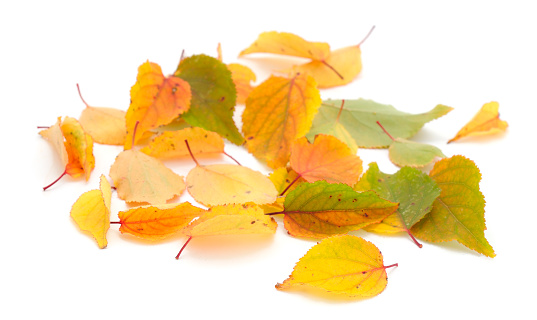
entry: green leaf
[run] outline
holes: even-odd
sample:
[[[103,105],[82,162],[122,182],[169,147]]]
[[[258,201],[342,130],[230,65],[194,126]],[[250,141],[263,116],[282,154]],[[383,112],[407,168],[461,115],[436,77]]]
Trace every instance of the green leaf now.
[[[434,181],[426,174],[417,169],[409,167],[403,167],[399,171],[392,175],[381,172],[376,163],[370,163],[369,168],[358,183],[354,186],[354,190],[359,191],[373,190],[381,197],[392,202],[398,202],[399,206],[396,212],[385,219],[379,224],[366,227],[366,230],[381,233],[408,232],[410,228],[431,211],[433,202],[440,194],[440,189]]]
[[[446,157],[438,147],[432,145],[415,142],[400,138],[396,138],[390,146],[389,149],[389,159],[396,165],[402,167],[406,166],[415,167],[422,167],[427,165],[434,161],[436,157],[444,158]]]
[[[238,145],[242,144],[244,140],[235,124],[233,117],[234,108],[236,103],[236,90],[230,72],[225,65],[217,59],[206,55],[195,55],[181,61],[174,75],[186,81],[190,84],[192,93],[191,105],[189,111],[180,116],[193,126],[201,127],[207,130],[216,132],[230,141]]]
[[[284,226],[291,235],[300,237],[315,238],[322,238],[332,235],[346,233],[353,230],[357,230],[373,223],[378,223],[397,210],[398,204],[380,198],[376,193],[371,191],[360,193],[355,191],[349,186],[345,184],[331,184],[324,181],[318,181],[314,183],[302,183],[287,195],[284,204]]]
[[[407,139],[414,135],[422,128],[425,123],[438,118],[450,112],[453,108],[442,105],[438,105],[428,112],[419,114],[411,114],[399,111],[392,106],[378,103],[371,100],[359,99],[355,100],[345,100],[343,109],[338,121],[356,142],[359,147],[370,148],[386,148],[393,142],[375,122],[380,121],[385,128],[392,136]],[[339,113],[342,102],[341,100],[325,100],[319,110],[319,111],[314,119],[312,128],[307,135],[308,139],[312,140],[315,135],[321,133],[332,134],[324,131],[335,130],[327,123],[335,123]]]
[[[462,156],[453,156],[453,157],[441,160],[435,164],[429,175],[437,183],[441,190],[441,194],[435,201],[431,212],[410,229],[417,238],[433,242],[440,242],[456,240],[469,248],[489,257],[495,257],[494,250],[484,236],[485,224],[484,210],[485,204],[484,196],[479,189],[479,183],[481,179],[481,174],[474,162]]]

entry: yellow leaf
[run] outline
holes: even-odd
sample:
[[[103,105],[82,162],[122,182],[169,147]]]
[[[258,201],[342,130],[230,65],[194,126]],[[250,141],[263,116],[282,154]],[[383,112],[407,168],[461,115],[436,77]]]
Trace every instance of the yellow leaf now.
[[[198,155],[203,154],[207,154],[224,153],[224,141],[221,136],[214,132],[208,131],[198,127],[193,127],[175,131],[166,131],[154,138],[152,142],[147,146],[141,149],[140,151],[151,156],[162,158],[175,158],[189,156],[191,156],[185,143],[186,139],[189,143],[192,154]]]
[[[125,118],[126,112],[118,109],[101,107],[95,107],[87,106],[82,112],[79,120],[84,129],[97,143],[109,145],[124,145],[126,134]]]
[[[232,78],[236,88],[237,93],[237,97],[236,104],[244,104],[247,98],[253,89],[251,82],[256,81],[256,75],[251,69],[246,66],[239,64],[234,63],[232,64],[228,64],[227,67],[232,74]]]
[[[246,138],[246,146],[249,152],[258,158],[266,162],[272,168],[278,168],[286,165],[289,159],[291,145],[296,139],[305,135],[310,129],[313,119],[322,101],[314,79],[304,75],[298,75],[290,79],[272,76],[253,90],[246,101],[246,106],[242,116],[243,125],[242,130]]]
[[[360,46],[356,45],[335,50],[331,52],[330,56],[325,59],[319,61],[315,60],[305,64],[299,65],[293,67],[293,72],[298,72],[307,74],[313,77],[316,81],[319,88],[328,88],[336,86],[341,86],[352,82],[362,70],[361,51]]]
[[[105,176],[101,174],[100,183],[100,190],[92,190],[82,194],[74,204],[70,214],[72,218],[81,230],[89,232],[96,240],[101,249],[107,246],[106,234],[110,225],[111,188],[109,183]]]
[[[469,136],[494,134],[505,131],[508,126],[507,122],[500,119],[499,116],[499,102],[491,102],[483,105],[479,112],[457,133],[455,137],[448,141],[448,143],[458,140],[461,138]]]
[[[137,80],[131,89],[131,103],[126,114],[126,119],[127,135],[124,146],[126,150],[130,149],[139,139],[147,131],[169,123],[181,114],[185,112],[190,108],[191,92],[189,83],[180,78],[173,76],[165,77],[159,65],[148,61],[139,67],[138,72]]]
[[[291,56],[307,58],[315,60],[322,60],[327,58],[330,53],[330,47],[327,43],[319,42],[313,42],[307,41],[300,37],[291,33],[271,31],[272,32],[267,32],[261,33],[256,41],[251,46],[240,53],[240,56],[253,53],[270,53],[287,55]]]
[[[319,288],[335,294],[343,294],[350,297],[371,297],[380,294],[385,288],[387,284],[387,276],[386,269],[397,265],[384,266],[382,254],[376,246],[361,238],[350,235],[339,235],[326,238],[309,250],[306,255],[299,260],[289,278],[282,283],[277,284],[276,288],[281,290],[304,285]]]
[[[278,226],[274,219],[264,214],[263,210],[256,205],[250,204],[243,204],[241,205],[225,205],[212,207],[203,215],[198,219],[194,220],[191,224],[184,228],[183,233],[189,237],[221,235],[238,234],[262,234],[266,233],[273,234]]]
[[[276,201],[277,192],[271,181],[264,175],[259,172],[246,167],[228,164],[216,164],[206,166],[198,165],[189,172],[186,178],[187,188],[191,196],[198,202],[206,206],[212,206],[228,204],[238,204],[250,202],[258,204],[267,204]]]
[[[117,191],[118,197],[128,202],[146,202],[152,204],[163,204],[168,200],[182,193],[185,188],[184,179],[165,166],[160,161],[137,150],[127,150],[122,152],[117,156],[113,165],[111,166],[109,174],[113,181]]]
[[[67,165],[68,161],[68,156],[62,131],[60,126],[61,124],[61,117],[58,117],[56,123],[48,128],[40,131],[39,134],[44,138],[51,143],[54,149],[58,154],[60,158],[61,164],[63,166]]]
[[[159,240],[177,233],[190,223],[194,219],[204,214],[205,210],[194,206],[187,202],[179,204],[169,204],[154,206],[144,206],[135,208],[125,211],[120,211],[118,214],[121,225],[119,229],[121,233],[128,233],[141,238],[149,240]]]

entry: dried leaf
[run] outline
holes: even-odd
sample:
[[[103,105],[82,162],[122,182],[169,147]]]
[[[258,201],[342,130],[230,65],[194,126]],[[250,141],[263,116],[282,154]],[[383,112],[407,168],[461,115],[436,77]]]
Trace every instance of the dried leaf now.
[[[277,289],[282,290],[297,286],[307,285],[325,290],[331,293],[342,294],[351,297],[372,297],[381,293],[387,285],[387,276],[386,269],[397,265],[384,266],[382,255],[378,248],[370,242],[358,237],[350,235],[339,235],[324,239],[308,251],[297,263],[290,277],[283,282],[276,285]]]
[[[359,229],[371,224],[378,223],[397,210],[398,204],[382,199],[374,192],[357,192],[345,184],[330,184],[324,181],[318,181],[314,183],[302,183],[286,196],[284,207],[284,226],[291,235],[299,237],[314,238],[322,238],[336,234],[340,234]]]
[[[300,37],[291,33],[271,31],[272,32],[264,32],[259,35],[257,40],[248,48],[242,51],[239,56],[254,53],[267,53],[280,54],[317,60],[327,59],[330,54],[330,47],[327,43],[319,42],[313,42],[307,41]]]
[[[125,211],[120,211],[118,214],[121,225],[119,229],[121,233],[127,233],[148,240],[159,240],[178,233],[194,219],[204,214],[205,210],[194,206],[187,202],[179,204],[169,204],[154,206],[144,206],[135,208]]]
[[[127,150],[122,152],[116,157],[115,161],[110,170],[110,175],[116,188],[118,197],[128,202],[146,202],[152,204],[164,204],[168,200],[182,193],[185,188],[183,177],[176,174],[171,170],[165,166],[160,161],[137,150]]]
[[[479,183],[481,179],[481,174],[474,162],[462,156],[455,156],[438,161],[428,175],[437,183],[441,190],[441,194],[435,201],[431,212],[410,229],[417,238],[433,242],[440,242],[456,240],[467,247],[489,257],[495,257],[494,250],[484,236],[485,224],[484,212],[485,200],[479,188]]]
[[[242,130],[246,138],[246,146],[249,152],[259,159],[264,161],[272,168],[278,168],[286,165],[289,159],[291,145],[295,139],[302,137],[309,131],[313,119],[321,102],[320,95],[313,78],[302,75],[298,75],[290,79],[272,76],[253,90],[246,102],[246,106],[242,116],[243,125]]]
[[[483,105],[477,114],[457,133],[455,137],[448,141],[448,143],[458,140],[461,138],[469,136],[494,134],[505,131],[508,126],[507,122],[500,119],[499,116],[499,102],[491,102]]]
[[[189,151],[184,141],[188,140],[191,146],[191,152],[195,155],[224,153],[224,141],[221,136],[214,132],[208,131],[198,127],[193,127],[175,131],[167,131],[155,137],[148,146],[144,147],[139,151],[151,156],[161,158],[176,158],[190,156]]]
[[[264,175],[259,172],[243,166],[227,164],[206,165],[198,165],[191,170],[186,177],[187,189],[191,196],[198,202],[206,206],[213,206],[229,204],[238,204],[250,202],[258,204],[265,204],[272,203],[276,200],[277,192],[271,181]]]
[[[84,129],[93,139],[97,143],[109,145],[124,145],[126,134],[126,123],[125,125],[126,112],[122,110],[112,108],[87,106],[81,113],[79,120]]]
[[[70,214],[72,218],[81,230],[89,232],[95,239],[101,249],[107,247],[107,242],[106,235],[110,225],[111,188],[109,183],[105,176],[101,174],[100,181],[100,189],[89,191],[81,195],[74,204]]]
[[[256,75],[251,69],[246,66],[237,63],[227,64],[227,68],[231,71],[233,81],[235,85],[237,93],[237,97],[236,104],[244,104],[247,98],[253,89],[252,82],[256,81]]]
[[[411,167],[423,167],[433,162],[437,158],[444,158],[446,157],[438,147],[427,144],[412,141],[400,138],[396,138],[390,146],[389,149],[389,158],[394,164],[400,167],[408,166]]]
[[[343,110],[341,110],[342,100],[330,100],[324,101],[317,114],[313,122],[311,130],[307,135],[308,139],[312,140],[314,136],[320,133],[325,133],[330,134],[330,132],[323,132],[328,128],[325,123],[333,123],[337,120],[353,138],[359,147],[370,148],[386,148],[393,142],[376,123],[378,121],[395,137],[407,139],[417,133],[425,123],[438,118],[448,113],[452,108],[442,105],[438,105],[428,112],[419,114],[410,114],[396,110],[393,106],[381,104],[370,100],[360,99],[355,100],[345,100]]]
[[[173,76],[165,77],[159,65],[148,61],[140,66],[138,70],[137,80],[131,89],[131,103],[126,114],[126,118],[127,136],[125,140],[125,150],[130,149],[143,135],[147,131],[169,123],[190,108],[192,94],[189,83],[180,78]]]
[[[236,103],[236,91],[231,74],[226,65],[221,62],[217,59],[206,55],[196,55],[183,59],[180,63],[174,75],[185,80],[190,84],[192,92],[192,100],[190,110],[181,117],[193,126],[201,127],[207,130],[216,132],[233,143],[239,145],[243,143],[244,139],[237,128],[233,119],[233,114]]]
[[[313,144],[310,144],[306,138],[304,137],[295,141],[291,148],[290,166],[303,178],[309,182],[324,180],[330,183],[344,183],[348,185],[355,185],[362,172],[362,160],[356,155],[342,142],[336,138],[329,135],[320,134],[315,137]]]

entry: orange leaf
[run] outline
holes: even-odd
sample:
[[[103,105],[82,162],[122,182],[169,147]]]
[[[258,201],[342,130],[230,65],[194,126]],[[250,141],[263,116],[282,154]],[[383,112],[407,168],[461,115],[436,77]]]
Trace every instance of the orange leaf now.
[[[187,202],[179,204],[171,204],[155,206],[144,206],[131,209],[127,211],[120,211],[118,214],[121,225],[119,229],[121,233],[128,233],[141,238],[149,240],[159,240],[177,233],[190,223],[194,219],[204,214],[205,210],[194,206]]]
[[[448,141],[448,143],[458,140],[464,137],[476,135],[484,135],[493,134],[505,131],[508,126],[507,122],[500,119],[499,116],[499,102],[491,102],[483,105],[479,112],[457,133],[455,137]]]
[[[174,158],[188,156],[191,154],[183,141],[188,140],[191,146],[191,152],[196,155],[205,154],[224,153],[224,141],[221,136],[214,132],[208,131],[198,127],[193,127],[175,131],[167,131],[154,138],[152,142],[147,146],[139,150],[151,156],[162,158]]]
[[[113,181],[119,197],[128,202],[146,202],[152,204],[164,204],[166,201],[183,192],[185,188],[183,177],[176,174],[171,170],[165,166],[160,161],[137,150],[127,150],[122,152],[117,156],[113,165],[111,166],[109,174]]]
[[[233,81],[235,85],[237,93],[237,97],[236,104],[244,104],[247,98],[253,89],[251,82],[256,80],[256,75],[251,69],[246,66],[239,64],[234,63],[232,64],[228,64],[227,67],[231,72]]]
[[[91,190],[81,195],[74,204],[70,214],[72,218],[81,230],[89,232],[96,240],[101,249],[107,246],[106,234],[110,225],[111,190],[109,182],[102,174],[100,180],[100,190]]]
[[[147,131],[169,123],[181,114],[189,109],[191,97],[190,85],[182,79],[174,76],[164,77],[160,66],[154,63],[148,61],[140,66],[138,70],[137,82],[131,89],[131,103],[126,115],[127,136],[125,142],[125,150],[130,149],[135,142]]]
[[[95,159],[93,153],[93,141],[90,135],[86,133],[80,124],[75,118],[67,117],[62,121],[60,116],[56,124],[47,129],[40,131],[40,135],[46,139],[52,144],[54,148],[59,154],[62,165],[65,165],[65,171],[56,181],[44,188],[45,190],[60,179],[63,175],[67,174],[75,178],[84,175],[87,182],[95,165]]]
[[[297,75],[290,79],[272,76],[253,90],[246,101],[246,106],[242,116],[243,124],[242,130],[246,138],[246,146],[251,153],[258,158],[264,160],[272,168],[285,166],[289,159],[291,143],[296,139],[305,135],[310,129],[313,119],[322,101],[314,79],[304,75]]]
[[[305,137],[296,140],[292,147],[291,152],[290,165],[299,175],[309,182],[314,182],[320,180],[324,180],[330,183],[344,183],[351,186],[356,183],[362,172],[362,160],[356,155],[352,154],[348,146],[336,138],[330,135],[318,134],[311,145]]]

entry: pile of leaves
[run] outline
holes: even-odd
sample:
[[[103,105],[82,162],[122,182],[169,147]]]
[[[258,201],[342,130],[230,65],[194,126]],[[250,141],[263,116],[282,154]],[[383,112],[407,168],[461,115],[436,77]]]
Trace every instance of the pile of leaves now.
[[[86,105],[79,118],[60,117],[55,124],[39,132],[58,152],[65,169],[61,176],[83,177],[88,180],[95,166],[93,143],[124,146],[106,176],[101,174],[99,188],[82,194],[72,207],[71,216],[81,229],[90,233],[102,249],[107,246],[106,236],[111,224],[119,224],[119,232],[155,242],[181,232],[187,239],[176,259],[193,238],[234,234],[274,234],[278,224],[272,216],[283,215],[283,226],[292,237],[320,240],[298,262],[288,279],[276,285],[277,289],[308,285],[354,297],[375,296],[384,290],[387,282],[386,269],[398,264],[385,265],[379,249],[369,241],[347,233],[360,229],[380,233],[406,233],[421,248],[419,240],[431,242],[456,241],[485,256],[495,257],[494,250],[485,237],[484,198],[479,188],[481,173],[474,162],[460,155],[447,158],[439,148],[410,140],[426,123],[449,113],[452,109],[441,104],[422,114],[410,114],[370,100],[320,100],[320,89],[344,85],[354,80],[361,70],[361,43],[333,51],[327,43],[309,42],[291,33],[265,32],[239,55],[276,54],[305,58],[309,61],[271,76],[257,86],[255,72],[242,64],[223,64],[220,45],[217,58],[202,54],[183,57],[173,75],[165,76],[158,64],[148,61],[139,66],[137,78],[130,91],[131,103],[127,111]],[[225,140],[242,147],[273,170],[268,176],[239,164],[221,164],[203,165],[196,157],[225,154]],[[499,119],[497,102],[484,104],[480,112],[449,142],[474,134],[486,134],[505,130],[507,123]],[[359,148],[389,148],[389,159],[401,169],[392,175],[381,172],[376,163],[369,163],[366,172],[357,153]],[[163,159],[185,158],[195,165],[184,177],[165,166]],[[118,212],[119,221],[110,221],[112,192],[132,206],[130,210]],[[232,118],[236,104],[245,104],[240,131]],[[186,190],[198,204],[172,202]],[[433,161],[435,165],[428,174],[422,169]]]

